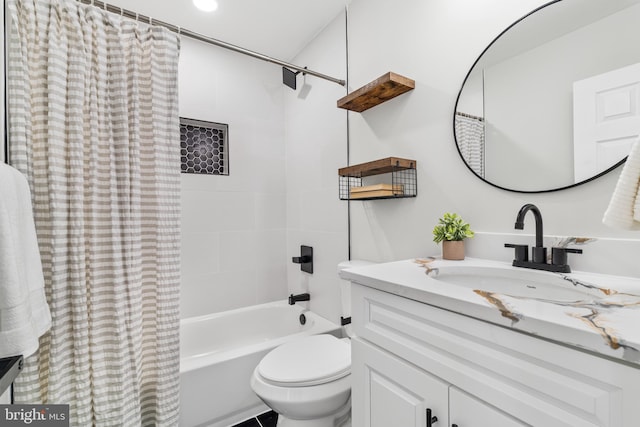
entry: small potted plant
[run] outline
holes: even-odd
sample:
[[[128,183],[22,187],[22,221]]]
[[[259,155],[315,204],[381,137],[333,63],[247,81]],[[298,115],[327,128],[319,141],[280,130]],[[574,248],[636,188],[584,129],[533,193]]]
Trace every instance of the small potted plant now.
[[[442,242],[442,255],[443,259],[452,260],[460,260],[464,259],[464,239],[474,237],[474,232],[470,229],[470,225],[455,213],[445,213],[433,230],[434,242],[438,243]]]

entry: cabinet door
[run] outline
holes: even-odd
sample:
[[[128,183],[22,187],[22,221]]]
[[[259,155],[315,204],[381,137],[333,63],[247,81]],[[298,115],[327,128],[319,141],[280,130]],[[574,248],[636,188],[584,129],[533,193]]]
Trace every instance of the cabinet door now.
[[[383,350],[356,337],[352,341],[352,427],[381,427],[400,426],[405,427],[448,426],[448,384]],[[430,423],[427,419],[427,412],[438,419]]]
[[[527,425],[491,406],[463,392],[455,387],[451,386],[449,393],[449,417],[453,426],[462,427],[523,427]]]

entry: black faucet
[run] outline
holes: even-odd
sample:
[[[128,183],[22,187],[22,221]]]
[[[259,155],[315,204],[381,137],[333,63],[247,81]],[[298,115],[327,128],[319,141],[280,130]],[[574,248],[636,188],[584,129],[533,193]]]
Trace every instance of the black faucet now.
[[[580,254],[583,250],[568,248],[556,247],[552,248],[552,260],[551,264],[547,264],[547,249],[543,245],[543,225],[542,216],[539,209],[534,204],[525,204],[518,213],[515,224],[515,229],[521,230],[524,229],[524,218],[527,212],[532,211],[536,222],[536,242],[534,247],[532,247],[532,261],[528,260],[528,245],[505,244],[505,247],[515,248],[515,258],[512,266],[536,269],[555,272],[561,272],[568,273],[572,271],[567,263],[567,253],[575,253]]]
[[[304,294],[300,294],[296,295],[292,294],[288,297],[288,304],[293,306],[296,302],[301,301],[309,301],[310,299],[310,294],[308,293],[302,293]]]
[[[524,218],[527,212],[531,211],[534,215],[536,228],[535,245],[532,249],[532,257],[534,263],[546,263],[546,254],[547,250],[543,245],[543,222],[541,214],[538,208],[532,204],[525,204],[518,213],[515,224],[515,229],[522,230],[524,229]]]

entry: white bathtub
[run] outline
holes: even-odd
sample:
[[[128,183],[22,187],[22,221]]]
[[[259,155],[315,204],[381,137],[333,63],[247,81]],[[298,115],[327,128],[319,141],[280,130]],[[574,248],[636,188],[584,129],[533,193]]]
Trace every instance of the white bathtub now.
[[[303,310],[301,306],[289,306],[286,301],[282,301],[243,308],[215,314],[181,320],[181,356],[180,379],[181,410],[180,427],[210,426],[215,427],[227,427],[269,409],[255,395],[249,385],[251,374],[263,356],[278,345],[301,336],[329,333],[339,336],[340,332],[339,326],[309,311],[304,312],[307,320],[304,326],[300,324],[299,317]]]

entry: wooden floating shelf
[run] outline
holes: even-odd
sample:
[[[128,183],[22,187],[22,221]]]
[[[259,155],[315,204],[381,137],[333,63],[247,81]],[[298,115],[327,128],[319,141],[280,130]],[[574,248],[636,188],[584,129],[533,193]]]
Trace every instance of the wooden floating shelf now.
[[[337,171],[340,176],[355,177],[364,177],[388,173],[394,172],[407,169],[416,169],[416,161],[414,160],[393,157],[389,157],[383,159],[341,168]]]
[[[368,200],[404,198],[417,196],[417,183],[416,166],[417,162],[413,160],[394,157],[390,157],[369,162],[346,167],[339,169],[339,199],[344,200]],[[385,183],[366,182],[370,176],[388,174],[388,176],[381,178]]]
[[[415,89],[415,81],[408,78],[392,72],[389,72],[337,101],[337,107],[357,112],[362,112],[409,91]]]

